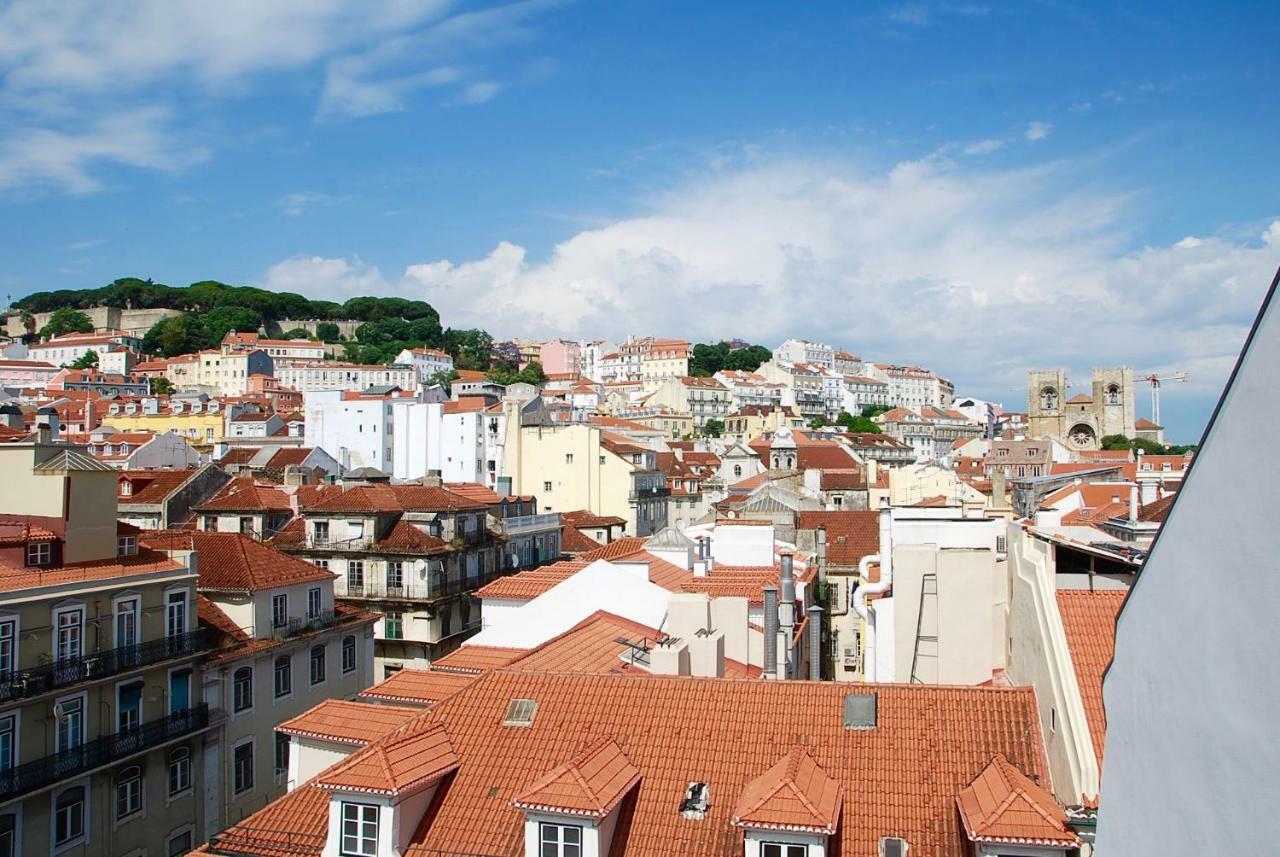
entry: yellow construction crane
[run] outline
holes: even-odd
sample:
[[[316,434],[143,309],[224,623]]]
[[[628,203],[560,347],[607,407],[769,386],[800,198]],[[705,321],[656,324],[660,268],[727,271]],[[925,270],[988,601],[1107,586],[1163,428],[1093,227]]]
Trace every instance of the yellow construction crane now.
[[[1139,380],[1148,382],[1151,386],[1152,414],[1152,422],[1162,426],[1160,414],[1160,391],[1162,382],[1171,382],[1186,383],[1190,374],[1186,372],[1176,372],[1172,375],[1161,377],[1154,373],[1143,377]]]

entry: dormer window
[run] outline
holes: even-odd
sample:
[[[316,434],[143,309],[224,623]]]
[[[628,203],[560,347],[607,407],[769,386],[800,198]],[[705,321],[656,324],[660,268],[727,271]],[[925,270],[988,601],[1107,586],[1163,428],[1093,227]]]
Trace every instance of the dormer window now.
[[[760,848],[761,857],[807,857],[809,852],[808,845],[802,844],[763,842]]]
[[[118,538],[118,557],[133,556],[138,554],[138,540],[136,536],[129,535]]]
[[[341,805],[342,818],[341,845],[341,854],[356,857],[376,857],[378,840],[379,806],[372,804],[344,802]]]
[[[581,825],[571,825],[555,823],[541,823],[540,828],[539,844],[540,842],[539,857],[580,857],[582,850],[583,829]]]
[[[27,566],[48,566],[51,562],[52,547],[51,542],[32,542],[27,545]]]
[[[120,496],[127,497],[132,495],[133,491],[132,483],[128,480],[123,480],[120,484]]]

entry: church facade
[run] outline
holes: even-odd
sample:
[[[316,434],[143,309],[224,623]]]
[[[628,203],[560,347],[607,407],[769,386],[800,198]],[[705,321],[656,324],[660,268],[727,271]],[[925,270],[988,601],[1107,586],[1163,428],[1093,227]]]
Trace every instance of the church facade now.
[[[1094,369],[1092,375],[1091,394],[1081,393],[1068,398],[1068,378],[1065,370],[1037,370],[1029,373],[1028,390],[1028,435],[1032,437],[1049,437],[1058,439],[1070,448],[1085,450],[1099,449],[1103,436],[1120,434],[1132,439],[1136,435],[1133,367]]]

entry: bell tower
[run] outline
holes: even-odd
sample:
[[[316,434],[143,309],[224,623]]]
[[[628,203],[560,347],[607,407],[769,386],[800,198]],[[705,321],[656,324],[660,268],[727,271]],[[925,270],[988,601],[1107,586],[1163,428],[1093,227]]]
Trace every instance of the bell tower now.
[[[1132,439],[1136,435],[1133,368],[1129,366],[1095,369],[1092,373],[1092,385],[1095,413],[1101,436],[1119,434]]]
[[[1055,370],[1034,370],[1028,373],[1028,429],[1030,437],[1062,437],[1065,433],[1066,408],[1065,403],[1068,386],[1066,371],[1062,369]]]

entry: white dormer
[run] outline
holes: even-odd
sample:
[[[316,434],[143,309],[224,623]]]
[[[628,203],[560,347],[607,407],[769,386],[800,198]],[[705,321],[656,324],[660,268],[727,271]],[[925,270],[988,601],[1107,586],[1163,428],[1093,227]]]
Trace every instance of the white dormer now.
[[[318,778],[317,784],[330,792],[327,839],[321,857],[397,857],[405,852],[442,780],[458,768],[459,761],[443,724],[436,723],[420,731],[387,743],[375,744],[332,767]]]
[[[641,772],[629,761],[615,740],[603,739],[590,746],[574,758],[552,770],[521,792],[511,803],[525,812],[525,857],[605,857],[610,851],[622,801],[641,780]],[[514,707],[529,700],[511,700]]]

